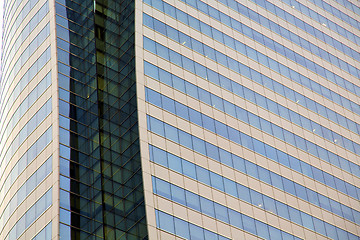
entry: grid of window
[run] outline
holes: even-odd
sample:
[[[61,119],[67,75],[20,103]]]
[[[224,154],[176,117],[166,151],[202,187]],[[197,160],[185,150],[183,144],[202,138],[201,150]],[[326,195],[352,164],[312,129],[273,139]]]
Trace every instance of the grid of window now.
[[[295,9],[317,21],[323,25],[337,32],[341,35],[349,39],[355,43],[360,45],[359,37],[345,29],[339,25],[313,10],[296,0],[287,0],[283,2]],[[337,16],[344,21],[348,22],[351,25],[360,29],[360,22],[355,19],[351,17],[340,11],[324,1],[312,0],[312,2],[318,6],[321,6],[324,10],[328,10],[331,13]]]
[[[27,96],[20,104],[19,106],[14,112],[11,117],[8,121],[4,121],[3,125],[0,128],[0,135],[2,136],[2,140],[1,142],[8,138],[10,134],[13,130],[14,128],[20,121],[25,114],[40,97],[49,87],[51,84],[51,72],[49,72],[36,86]]]
[[[3,211],[0,216],[1,233],[5,239],[18,239],[26,229],[36,221],[51,204],[51,189],[25,212],[15,213],[22,207],[25,200],[45,179],[52,172],[52,158],[40,160],[46,162],[30,173],[28,167],[44,150],[52,142],[52,126],[44,126],[45,121],[52,112],[52,98],[44,94],[49,89],[52,81],[50,72],[41,71],[49,61],[51,56],[47,41],[50,34],[50,25],[45,20],[49,11],[48,1],[28,0],[5,1],[3,48],[2,55],[2,74],[0,99],[0,133],[1,137],[0,142],[0,173],[4,173],[8,170],[6,175],[2,174],[0,178],[1,182],[0,196]],[[6,225],[13,225],[14,221],[8,222],[9,219],[14,219],[15,224],[8,233],[4,231]],[[8,193],[12,193],[8,202],[3,202]],[[26,179],[21,186],[19,176]],[[38,129],[42,125],[45,129]]]
[[[0,215],[0,229],[3,229],[4,225],[5,225],[12,214],[15,210],[30,194],[51,172],[52,170],[52,157],[48,158],[46,162],[39,167],[26,181],[23,185],[21,185],[17,191],[12,196],[12,197],[5,207],[1,214]]]
[[[355,59],[359,59],[360,53],[357,51],[335,39],[321,31],[310,25],[306,23],[302,20],[293,16],[293,15],[287,12],[273,4],[267,1],[257,0],[252,0],[253,2],[276,15],[277,16],[300,28],[310,35],[312,35],[327,44],[331,45],[336,49],[342,52]],[[230,2],[234,3],[236,0],[221,0],[224,4],[230,6],[235,6],[230,4]],[[242,11],[238,4],[237,8],[233,9],[237,11]],[[360,90],[359,86],[357,89]]]
[[[11,21],[12,17],[14,16],[14,12],[18,9],[20,4],[23,3],[24,0],[15,0],[11,1],[5,0],[4,3],[4,14],[3,12],[4,18],[4,29],[8,28],[7,26]]]
[[[24,74],[11,91],[7,93],[9,95],[2,95],[2,100],[0,104],[2,110],[4,110],[0,113],[1,115],[1,121],[4,121],[8,114],[10,109],[13,105],[21,93],[28,85],[34,78],[38,73],[46,64],[50,59],[51,55],[50,52],[50,48],[47,48],[39,57],[29,68]]]
[[[41,45],[45,42],[50,33],[50,31],[49,24],[47,24],[31,42],[22,53],[16,61],[14,65],[9,69],[6,69],[3,73],[4,79],[13,79],[18,74],[20,70]]]
[[[360,8],[356,5],[347,0],[338,0],[337,2],[357,14],[360,15]]]
[[[103,197],[101,191],[101,178],[99,164],[100,160],[98,128],[98,118],[96,86],[95,44],[93,24],[94,13],[91,8],[93,3],[85,0],[82,4],[76,1],[55,1],[57,31],[58,73],[59,90],[60,158],[59,162],[60,166],[60,237],[66,239],[103,238],[103,214],[102,205]],[[69,217],[69,221],[64,215]]]
[[[43,195],[28,209],[16,223],[9,232],[6,236],[4,240],[9,240],[18,239],[26,229],[36,221],[36,219],[40,217],[52,204],[52,188],[51,188]]]
[[[215,202],[172,184],[158,178],[154,177],[152,178],[153,184],[153,192],[161,196],[174,201],[191,209],[193,209],[216,219],[224,222],[253,234],[261,237],[265,239],[271,239],[270,237],[278,239],[300,239],[295,236],[273,227],[258,220],[241,213],[233,210],[225,206]]]
[[[360,114],[359,105],[342,96],[299,73],[274,60],[227,35],[189,15],[175,8],[168,4],[163,2],[164,7],[163,11],[173,17],[212,38],[218,41],[244,55],[260,63],[298,83],[306,87],[348,109]],[[182,44],[205,56],[210,58],[228,67],[234,71],[244,75],[243,70],[246,66],[240,62],[236,63],[236,61],[220,52],[209,47],[205,44],[199,42],[185,35],[181,36],[168,26],[161,26],[165,24],[158,21],[152,21],[144,15],[144,24]],[[235,28],[239,31],[272,49],[273,50],[306,67],[311,67],[316,73],[315,65],[310,62],[299,54],[295,54],[292,50],[286,48],[270,39],[264,38],[264,36],[239,22],[233,23],[229,20],[228,25],[235,25]],[[334,82],[341,86],[346,87],[348,82],[344,82],[344,78],[334,78]],[[348,89],[357,88],[349,83]],[[256,76],[246,76],[254,80]],[[312,52],[318,52],[313,50]]]
[[[145,75],[149,76],[182,92],[212,106],[221,111],[226,112],[230,115],[239,119],[243,119],[243,121],[256,127],[261,129],[268,125],[265,121],[251,121],[242,114],[247,111],[235,105],[235,110],[233,104],[226,101],[203,89],[160,68],[147,62],[144,62],[144,71]],[[316,177],[316,180],[335,188],[347,194],[357,194],[352,187],[346,188],[342,180],[332,176],[325,172],[289,155],[290,161],[287,160],[282,163],[294,170],[302,173],[312,178]],[[321,126],[318,127],[310,120],[309,124],[300,124],[306,122],[300,115],[299,117],[303,120],[296,121],[296,113],[290,110],[288,114],[284,114],[285,110],[277,103],[267,99],[265,104],[261,104],[261,98],[256,102],[261,106],[267,105],[271,107],[272,111],[282,117],[311,131],[316,130],[315,133],[326,138],[334,133]],[[176,111],[172,104],[166,104],[169,102],[164,96],[162,101],[157,97],[156,103],[163,101],[162,107],[170,112],[175,113]],[[180,111],[178,115],[182,117],[189,115],[191,122],[198,124],[199,120],[198,114],[191,116],[195,112],[191,110],[188,115]],[[251,94],[243,94],[245,89],[245,91],[252,91],[236,83],[227,84],[222,80],[223,85],[231,85],[244,95],[251,96]],[[272,155],[270,149],[266,156],[273,160],[277,161],[276,154]],[[332,140],[333,139],[337,139],[334,136],[341,137],[334,134]],[[273,110],[278,106],[278,112]],[[258,95],[254,92],[256,100]],[[319,134],[319,129],[324,134]],[[249,96],[247,100],[253,100]],[[233,137],[229,136],[231,141]],[[233,108],[233,111],[228,110]],[[189,119],[186,116],[185,119]]]
[[[183,131],[152,117],[148,117],[148,129],[153,132],[159,135],[197,152],[238,170],[271,185],[296,196],[306,201],[347,219],[354,222],[359,223],[360,212],[357,211],[339,202],[333,200],[308,188],[294,182],[286,178],[265,169],[257,165],[243,159],[238,156]],[[280,154],[277,159],[281,162],[283,158]],[[252,144],[251,139],[246,139],[249,141],[244,144]]]
[[[267,157],[271,155],[270,152],[275,153],[276,151],[273,147],[254,138],[242,133],[239,131],[193,109],[187,106],[154,91],[146,88],[146,101],[170,112],[202,127],[223,137],[251,149],[260,154]],[[281,164],[292,167],[296,169],[301,169],[301,165],[303,165],[305,169],[305,174],[348,195],[357,199],[360,199],[360,188],[357,187],[331,175],[317,168],[311,166],[296,158],[284,153],[289,160],[278,160]],[[241,108],[234,111],[239,118],[248,124],[253,125],[254,122],[259,122],[259,124],[268,126],[269,129],[276,130],[273,124],[250,113],[244,109]],[[243,142],[246,138],[251,140],[252,144]],[[259,128],[262,130],[269,133],[267,129]],[[294,142],[288,141],[287,142],[297,146]],[[218,102],[212,101],[214,105],[220,103]],[[276,156],[271,158],[276,159]],[[299,143],[301,140],[297,140]],[[288,134],[293,134],[289,132]]]
[[[50,222],[46,227],[41,230],[34,238],[31,239],[33,240],[51,240],[52,238],[52,222]]]
[[[186,239],[195,240],[203,240],[207,239],[220,240],[225,240],[229,239],[223,236],[222,236],[193,224],[168,214],[162,211],[155,210],[157,225],[157,227],[163,230],[171,233]]]
[[[349,41],[356,42],[360,39],[345,23],[338,22],[325,12],[316,13],[313,3],[320,0],[310,0],[310,4],[295,0],[285,0],[283,4],[267,0],[252,0],[243,2],[234,0],[182,0],[171,2],[164,0],[143,0],[142,24],[143,64],[145,103],[144,110],[146,114],[150,157],[150,173],[153,178],[153,192],[156,196],[154,209],[164,210],[156,205],[167,202],[174,215],[183,207],[191,209],[214,219],[217,224],[227,224],[229,228],[239,228],[266,239],[273,239],[265,222],[260,226],[255,223],[266,213],[266,218],[278,219],[282,230],[290,232],[290,223],[301,237],[325,237],[333,239],[360,239],[357,233],[360,216],[356,204],[360,199],[360,189],[356,184],[360,169],[357,159],[360,155],[360,143],[357,137],[360,133],[360,125],[356,119],[360,112],[360,107],[357,97],[360,93],[360,87],[356,81],[360,76],[360,69],[357,64],[360,58],[360,51]],[[229,213],[234,211],[223,203],[237,203],[226,194],[230,195],[255,207],[253,211],[238,211],[238,221],[231,222]],[[321,3],[319,7],[331,12],[345,21],[359,24],[356,20],[336,9],[336,4]],[[242,213],[255,219],[242,225]],[[209,198],[207,207],[200,206],[205,194]],[[169,217],[170,224],[166,227],[173,234],[176,230]],[[180,184],[183,175],[184,185]],[[200,183],[195,186],[193,180]],[[294,10],[286,11],[291,6]],[[201,225],[200,219],[195,224]]]
[[[51,97],[50,99],[46,101],[42,107],[37,111],[17,133],[7,149],[2,151],[0,156],[2,159],[0,166],[0,170],[2,168],[4,169],[8,164],[10,160],[14,155],[14,154],[24,142],[27,138],[50,114],[52,110],[52,106]]]
[[[271,212],[300,225],[334,239],[360,239],[359,237],[338,227],[328,223],[290,206],[251,189],[215,173],[205,169],[165,151],[157,148],[152,148],[157,153],[151,152],[152,161],[162,165],[182,174],[230,195]],[[170,186],[163,185],[164,191]]]
[[[59,1],[55,3],[56,11],[58,67],[59,71],[60,141],[61,190],[60,195],[60,236],[64,238],[84,239],[91,238],[103,238],[108,239],[129,238],[144,239],[147,235],[139,147],[137,117],[135,74],[134,18],[135,2],[131,0],[119,1]],[[86,201],[86,205],[77,203]],[[80,221],[71,221],[75,217]]]
[[[5,62],[7,62],[11,60],[22,44],[28,37],[32,31],[36,28],[41,21],[46,16],[49,11],[49,9],[48,2],[45,2],[41,8],[36,13],[33,17],[22,30],[18,37],[16,39],[14,43],[8,46],[4,43],[2,56],[6,56],[8,57],[2,60]],[[2,85],[1,94],[5,94],[8,89],[8,88],[14,79],[15,78],[10,78],[5,76],[3,76],[3,81],[1,81]],[[15,76],[14,74],[18,74],[14,72],[13,76],[14,77]]]
[[[257,31],[245,25],[233,18],[208,5],[201,1],[182,0],[213,18],[218,20],[222,23],[242,33],[256,41],[268,47],[308,69],[324,77],[332,76],[339,81],[346,83],[345,86],[348,85],[358,87],[351,82],[337,75],[307,58],[303,57],[303,56],[273,40]],[[299,45],[305,48],[320,57],[337,66],[352,75],[359,78],[359,69],[333,55],[331,55],[327,52],[319,47],[309,42],[306,46]],[[260,23],[261,15],[257,14],[251,10],[244,7],[239,11],[246,9],[250,12],[244,15],[248,17],[252,16],[252,20],[256,20],[256,14],[259,18],[256,22]],[[298,40],[300,36],[294,34]],[[296,43],[288,37],[289,40]]]
[[[315,67],[312,61],[298,54],[297,55],[291,50],[274,41],[262,36],[253,29],[205,4],[200,1],[193,2],[189,2],[190,5],[204,12],[213,18],[241,33],[274,50],[317,73],[325,78],[350,91],[356,94],[360,94],[360,87],[320,66]],[[247,55],[246,51],[241,51],[242,48],[235,45],[230,37],[197,19],[170,5],[160,0],[150,0],[145,2],[159,10],[210,37],[240,52],[245,55]],[[239,12],[244,13],[249,12],[246,17],[257,16],[254,20],[263,26],[269,25],[268,28],[274,31],[278,29],[277,33],[300,46],[305,48],[312,53],[316,54],[320,57],[325,59],[338,66],[349,65],[343,61],[340,65],[339,59],[325,51],[298,36],[268,19],[261,18],[259,14],[234,1],[241,6]],[[278,72],[288,77],[294,81],[302,81],[311,83],[313,84],[306,84],[299,82],[303,85],[315,91],[321,86],[317,83],[293,70],[285,70],[287,67],[282,64],[274,63],[272,64],[264,62],[265,66],[269,65],[272,70],[277,70],[277,65],[281,66],[281,71]],[[317,93],[327,96],[320,92],[329,92],[325,89]],[[272,59],[260,53],[263,58]],[[360,55],[355,59],[360,59]],[[250,58],[254,57],[251,53]],[[194,4],[198,3],[200,7]],[[274,25],[275,27],[270,27]]]
[[[65,239],[147,239],[156,235],[195,240],[227,240],[236,233],[267,239],[298,239],[305,237],[359,240],[360,212],[357,204],[360,199],[360,187],[356,184],[360,177],[360,124],[358,120],[360,113],[360,66],[360,19],[360,7],[348,0],[329,1],[269,0],[141,0],[54,0],[5,0],[3,44],[0,89],[0,228],[1,239],[10,240],[29,237],[34,240],[58,238]],[[59,170],[59,189],[53,189],[57,177],[51,177],[53,167]],[[52,189],[57,193],[56,205],[52,206]],[[177,211],[186,211],[182,217],[176,215]],[[203,219],[210,219],[212,226],[205,223]],[[53,108],[60,113],[53,117]],[[145,217],[145,208],[151,215]],[[51,50],[55,53],[51,63]]]
[[[4,44],[3,42],[5,52],[8,53],[8,50],[12,50],[14,46],[9,45],[14,39],[15,32],[18,30],[22,23],[22,22],[29,12],[26,11],[31,11],[35,6],[38,3],[33,0],[34,1],[29,1],[30,5],[26,5],[22,11],[19,13],[20,17],[18,16],[11,15],[11,19],[12,18],[16,17],[16,21],[11,26],[7,26],[7,28],[3,31],[6,32],[10,29],[10,33],[8,37],[9,38],[4,39]],[[48,2],[45,2],[41,8],[34,15],[30,20],[25,26],[21,28],[20,35],[16,37],[15,43],[20,42],[17,44],[22,44],[25,38],[27,38],[30,34],[41,21],[45,16],[49,10],[48,7]],[[6,56],[8,54],[6,54],[2,56]],[[14,13],[13,11],[12,14]],[[10,20],[9,23],[11,22]]]
[[[250,101],[282,117],[291,121],[296,124],[309,130],[310,131],[346,148],[347,148],[356,153],[358,148],[352,147],[353,143],[349,140],[338,134],[291,110],[286,108],[279,104],[251,90],[236,82],[214,72],[209,69],[205,68],[201,70],[198,69],[202,66],[194,63],[198,68],[196,74],[223,88],[228,90],[238,96],[243,97],[246,91],[247,93],[246,100]],[[272,85],[271,89],[284,96],[284,95],[290,99],[308,107],[308,108],[318,112],[319,114],[332,120],[335,119],[339,119],[339,114],[337,117],[335,112],[301,95],[290,89],[285,87],[281,90],[283,86],[275,82],[271,82],[268,78],[263,78],[263,85]],[[160,76],[160,73],[164,75],[163,78],[166,84],[170,82],[167,78],[169,73],[161,70],[158,71],[155,66],[146,62],[145,67],[146,74],[158,80]],[[260,74],[254,71],[244,68],[251,75],[256,79],[260,79],[258,82],[261,81]],[[342,120],[337,123],[343,124]],[[358,123],[356,126],[360,129]]]
[[[225,56],[225,55],[216,51],[184,34],[177,33],[174,29],[156,20],[150,18],[145,15],[144,18],[144,24],[154,29],[159,32],[168,36],[174,40],[188,47],[205,56],[208,56],[215,61],[220,60],[225,66],[233,64],[232,69],[233,70],[261,84],[261,78],[270,79],[254,70],[249,70],[249,68],[243,64],[234,62],[234,60]],[[356,133],[360,134],[360,126],[351,120],[347,119],[331,110],[327,109],[323,106],[305,97],[306,101],[302,101],[303,97],[295,96],[300,94],[282,85],[280,88],[275,88],[276,92],[280,93],[284,91],[287,98],[291,99],[295,97],[294,101],[313,111],[318,113],[328,118],[333,121],[338,123]],[[358,113],[360,109],[358,105],[353,102],[309,79],[303,76],[298,74],[293,71],[294,76],[292,78],[299,83],[335,102],[349,109]],[[245,45],[205,24],[194,18],[184,13],[179,16],[186,16],[190,19],[182,21],[186,24],[189,20],[189,25],[193,25],[196,29],[200,30],[198,26],[205,32],[209,32],[207,35],[217,40],[234,49],[242,51],[244,54],[251,53],[251,50],[248,51]],[[198,75],[203,77],[204,73],[198,68]],[[277,85],[280,85],[276,81],[270,80],[266,80],[272,82]],[[165,3],[164,8],[169,7],[171,10],[171,6]],[[253,34],[250,30],[249,34]],[[209,31],[204,30],[209,28]],[[216,53],[219,55],[217,58]],[[179,9],[178,12],[182,12]]]
[[[358,21],[354,18],[350,16],[345,13],[334,7],[328,3],[324,1],[320,0],[310,0],[310,2],[314,3],[316,6],[321,7],[321,8],[337,17],[346,22],[352,26],[357,27],[355,28],[360,29],[360,22]],[[342,2],[347,2],[351,4],[349,1],[344,1]],[[341,0],[339,0],[338,3],[341,3]],[[287,0],[283,2],[286,2],[290,0]],[[356,7],[358,8],[359,11],[360,9],[360,8]]]
[[[52,127],[49,127],[28,149],[20,158],[15,164],[8,175],[6,177],[2,174],[1,179],[4,178],[3,181],[0,192],[0,199],[2,199],[2,201],[10,188],[27,167],[45,148],[47,146],[51,143],[52,139]]]
[[[16,18],[14,23],[10,26],[8,26],[4,27],[4,28],[6,32],[3,33],[3,42],[5,42],[7,38],[7,37],[11,36],[12,37],[17,29],[19,28],[19,26],[30,12],[33,8],[38,2],[40,0],[29,0],[31,1],[27,1],[25,5],[21,10],[17,17]],[[9,64],[10,62],[11,61],[6,61],[5,64]],[[15,54],[14,52],[11,52],[12,56]],[[20,1],[15,1],[16,3],[20,3]],[[7,57],[5,58],[10,59],[12,59],[12,57],[11,58]],[[3,64],[2,68],[6,68]],[[17,9],[17,7],[12,9],[13,10]],[[9,14],[13,15],[13,12]],[[6,25],[6,24],[7,23],[3,24]],[[9,33],[7,32],[10,31]]]
[[[37,0],[25,0],[27,1],[21,0],[16,0],[9,2],[12,3],[12,6],[7,6],[5,12],[11,16],[9,20],[9,18],[3,19],[5,20],[4,27],[6,28],[6,32],[8,32],[11,28],[7,25],[11,23],[13,18],[16,17],[14,21],[13,24],[15,24],[15,26],[18,26],[18,24],[16,24],[16,22],[23,21],[24,18],[28,15],[31,10],[36,4],[39,1]],[[21,4],[24,3],[18,15],[16,16],[14,15],[14,11],[15,11],[19,9],[19,5]],[[4,36],[6,36],[9,34],[4,33]]]
[[[229,79],[226,84],[226,79],[223,78],[216,84],[230,90],[234,89],[235,94],[266,109],[275,114],[288,120],[293,123],[298,125],[324,138],[357,154],[359,154],[360,145],[357,143],[336,133],[329,129],[289,109],[284,107],[278,103],[271,100]],[[144,68],[145,74],[154,78],[170,86],[218,109],[234,117],[242,120],[260,129],[264,129],[264,126],[268,126],[272,124],[265,120],[255,121],[249,120],[244,116],[237,116],[237,112],[241,110],[236,110],[238,107],[233,104],[218,97],[182,79],[147,62],[144,62]],[[296,139],[300,142],[295,145],[303,145],[302,149],[306,151],[310,148],[306,146],[305,140]],[[270,134],[275,135],[270,127],[268,130],[263,130]],[[288,131],[284,129],[284,133],[286,136]],[[288,141],[293,144],[294,144],[294,141]],[[279,138],[284,139],[284,136]]]
[[[158,43],[154,41],[144,37],[144,48],[154,53],[159,55],[169,61],[176,64],[181,67],[193,73],[203,76],[204,73],[206,78],[208,79],[207,72],[207,68],[198,63],[193,61],[174,51],[169,49]],[[311,143],[305,151],[319,158],[343,169],[358,176],[360,173],[358,165],[338,155],[333,153],[325,148],[319,147],[315,144]]]
[[[294,91],[278,83],[255,71],[244,65],[239,64],[242,75],[251,78],[261,84],[271,89],[277,93],[284,96],[309,109],[327,118],[356,133],[359,133],[360,125],[357,123],[337,113]],[[160,44],[156,43],[155,47],[153,41],[146,38],[144,40],[146,49],[164,58],[183,68],[182,61],[185,62],[190,66],[185,65],[184,68],[201,77],[215,84],[224,88],[241,97],[243,96],[241,91],[237,91],[238,88],[243,89],[245,88],[243,86],[207,68],[202,65],[191,60],[179,54],[175,54],[173,50],[169,49],[169,53],[167,53],[165,48]],[[262,107],[269,108],[268,106],[262,104]],[[276,111],[277,107],[274,107],[272,111]],[[255,103],[261,105],[261,101]],[[297,122],[296,118],[292,121]],[[248,99],[251,101],[254,97]],[[315,125],[313,129],[316,129]]]

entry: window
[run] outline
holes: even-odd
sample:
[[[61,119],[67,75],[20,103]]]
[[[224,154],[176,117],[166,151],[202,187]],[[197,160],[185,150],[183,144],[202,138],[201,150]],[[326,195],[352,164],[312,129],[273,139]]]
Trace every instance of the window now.
[[[219,204],[215,203],[214,205],[215,209],[215,212],[216,218],[227,223],[229,222],[229,220],[227,208]]]
[[[224,187],[223,178],[219,175],[212,172],[210,172],[211,185],[215,188],[219,190],[224,191]]]
[[[175,231],[176,235],[177,235],[186,239],[190,239],[189,226],[189,224],[181,219],[175,218]]]
[[[214,203],[211,201],[207,199],[201,197],[200,199],[201,209],[203,213],[215,218],[215,214]]]
[[[191,178],[196,179],[196,174],[195,165],[187,161],[182,161],[183,171],[183,172],[185,175],[190,177]]]
[[[244,230],[256,235],[257,234],[256,230],[255,223],[254,219],[251,218],[245,215],[242,215],[242,220],[244,228]]]
[[[195,194],[188,191],[186,191],[186,198],[187,206],[198,211],[201,211],[200,206],[200,201],[199,196]]]
[[[175,233],[175,228],[174,221],[173,217],[169,215],[162,212],[158,211],[159,227],[164,230],[173,233]]]

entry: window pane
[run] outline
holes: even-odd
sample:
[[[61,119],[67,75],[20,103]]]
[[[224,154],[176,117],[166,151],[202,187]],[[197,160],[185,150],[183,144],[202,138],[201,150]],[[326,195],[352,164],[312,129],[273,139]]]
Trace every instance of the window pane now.
[[[174,221],[173,217],[169,215],[159,211],[159,218],[160,228],[166,231],[173,233],[175,233],[175,230]]]
[[[176,230],[175,234],[186,239],[190,239],[189,226],[189,224],[181,219],[175,218],[175,232]]]

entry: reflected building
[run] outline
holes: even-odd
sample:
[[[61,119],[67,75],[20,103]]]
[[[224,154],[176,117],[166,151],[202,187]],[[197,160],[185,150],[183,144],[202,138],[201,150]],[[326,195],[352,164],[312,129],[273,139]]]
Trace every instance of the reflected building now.
[[[5,0],[0,110],[0,239],[292,239],[360,239],[360,117],[360,16],[360,5],[352,1],[237,0],[149,0],[139,1]]]

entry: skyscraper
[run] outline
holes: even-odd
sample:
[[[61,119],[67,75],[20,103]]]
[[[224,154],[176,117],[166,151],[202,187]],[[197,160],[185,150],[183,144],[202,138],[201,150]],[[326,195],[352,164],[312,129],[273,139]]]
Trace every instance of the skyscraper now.
[[[0,112],[0,239],[261,239],[360,239],[360,80],[360,6],[358,2],[346,0],[282,0],[147,0],[139,1],[16,0],[5,1]]]

